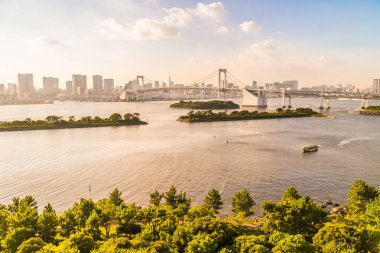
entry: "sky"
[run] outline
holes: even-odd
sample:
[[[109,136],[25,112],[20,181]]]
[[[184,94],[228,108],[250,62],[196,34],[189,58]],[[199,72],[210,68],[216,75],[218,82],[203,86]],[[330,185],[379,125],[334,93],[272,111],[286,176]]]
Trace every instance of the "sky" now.
[[[244,83],[249,84],[254,80],[260,83],[298,79],[300,86],[327,84],[353,84],[360,88],[370,87],[373,79],[380,77],[380,0],[345,1],[341,0],[226,0],[222,1],[160,0],[0,0],[0,83],[17,83],[17,73],[33,73],[35,87],[42,87],[42,76],[51,76],[60,78],[60,87],[64,88],[65,80],[70,80],[72,74],[88,74],[88,87],[92,86],[92,75],[100,74],[105,78],[115,78],[115,85],[120,85],[142,74],[150,80],[167,81],[170,74],[175,83],[190,83],[223,67]]]

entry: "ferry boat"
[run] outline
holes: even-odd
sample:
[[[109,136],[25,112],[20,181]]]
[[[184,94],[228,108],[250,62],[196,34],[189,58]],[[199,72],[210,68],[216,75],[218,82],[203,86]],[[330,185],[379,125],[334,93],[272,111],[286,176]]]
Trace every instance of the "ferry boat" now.
[[[306,145],[308,146],[304,146],[302,149],[302,153],[306,153],[319,151],[318,150],[319,146],[317,145]]]

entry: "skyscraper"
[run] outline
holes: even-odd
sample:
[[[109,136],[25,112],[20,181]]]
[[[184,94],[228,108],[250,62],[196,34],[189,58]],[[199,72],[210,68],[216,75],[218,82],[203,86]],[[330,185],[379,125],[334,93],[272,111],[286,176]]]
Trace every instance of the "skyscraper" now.
[[[30,97],[34,94],[33,78],[33,74],[18,74],[18,83],[19,93],[18,91],[19,98],[24,99],[32,98]]]
[[[103,90],[103,80],[101,75],[94,75],[93,78],[93,93],[96,94],[101,94]]]
[[[85,75],[77,74],[73,74],[72,77],[72,84],[73,88],[72,92],[73,94],[84,95],[87,93],[87,76]]]
[[[115,92],[114,84],[114,80],[112,79],[104,79],[104,93],[110,95],[114,94]]]
[[[380,79],[373,79],[373,82],[372,93],[376,94],[380,94]]]
[[[5,85],[4,84],[0,84],[0,95],[6,94],[5,93]]]
[[[7,86],[7,94],[8,94],[13,97],[16,98],[18,97],[17,89],[17,85],[12,83],[8,83]]]
[[[71,80],[67,80],[66,83],[66,92],[67,94],[71,94],[73,93],[73,89],[72,82]]]
[[[58,84],[59,82],[58,78],[50,77],[43,77],[43,90],[45,94],[53,94],[58,92],[59,86]]]

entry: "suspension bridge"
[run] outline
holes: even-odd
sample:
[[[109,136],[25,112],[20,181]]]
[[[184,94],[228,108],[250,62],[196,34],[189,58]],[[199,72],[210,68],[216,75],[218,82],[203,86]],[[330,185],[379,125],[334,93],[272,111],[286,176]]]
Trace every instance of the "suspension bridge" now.
[[[139,101],[154,100],[159,97],[163,100],[196,98],[201,99],[212,99],[224,100],[228,98],[243,96],[243,106],[263,107],[267,107],[267,103],[268,99],[282,97],[282,108],[292,108],[291,104],[292,98],[306,97],[307,98],[320,98],[320,108],[330,108],[329,99],[341,98],[352,99],[362,99],[361,107],[367,107],[369,99],[380,100],[380,94],[363,93],[353,92],[337,92],[314,90],[316,91],[289,90],[283,89],[279,90],[261,89],[252,89],[250,86],[243,82],[228,70],[221,68],[205,76],[190,83],[184,84],[170,84],[159,87],[153,87],[154,82],[145,76],[141,75],[137,75],[134,85],[126,85],[118,95],[118,99],[123,97],[127,101]],[[288,102],[286,106],[286,99]]]

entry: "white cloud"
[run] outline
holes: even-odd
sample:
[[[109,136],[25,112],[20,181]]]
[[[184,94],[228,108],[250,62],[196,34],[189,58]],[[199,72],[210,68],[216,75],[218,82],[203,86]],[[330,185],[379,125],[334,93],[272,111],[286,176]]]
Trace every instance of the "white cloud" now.
[[[241,31],[249,33],[248,32],[256,31],[254,32],[260,31],[261,27],[254,21],[246,21],[242,23],[239,26],[241,30]]]
[[[224,26],[220,26],[217,31],[217,33],[219,33],[224,34],[229,32],[230,30],[228,27]]]
[[[41,36],[34,38],[26,41],[26,42],[29,46],[36,47],[58,47],[62,45],[62,43],[58,40],[44,36]]]
[[[227,12],[222,2],[214,2],[210,4],[208,4],[198,3],[195,10],[195,14],[200,17],[203,18],[208,18],[212,19],[216,21],[220,21],[220,19],[224,17],[227,13]]]
[[[131,30],[131,35],[137,38],[138,39],[146,39],[159,40],[165,38],[172,37],[176,37],[180,35],[178,28],[174,26],[169,25],[164,22],[151,19],[140,19],[136,21]]]
[[[173,26],[183,26],[188,24],[192,19],[193,18],[191,14],[188,10],[182,8],[172,7],[174,8],[164,9],[167,15],[163,17],[163,22],[168,25]]]
[[[124,26],[118,23],[113,18],[106,19],[97,24],[96,29],[99,35],[106,38],[113,39],[118,37],[122,37],[128,39],[135,39],[140,40],[144,39],[159,40],[167,38],[180,36],[180,29],[188,25],[196,17],[203,19],[210,19],[214,21],[219,21],[227,13],[222,2],[215,2],[210,4],[206,4],[198,3],[195,9],[186,9],[177,7],[169,8],[164,8],[163,11],[166,14],[161,18],[156,19],[146,18],[138,19],[131,24]],[[224,30],[229,29],[225,27]]]
[[[267,39],[250,45],[241,55],[241,57],[246,58],[252,58],[267,59],[271,59],[277,55],[278,51],[277,47],[273,39]]]

